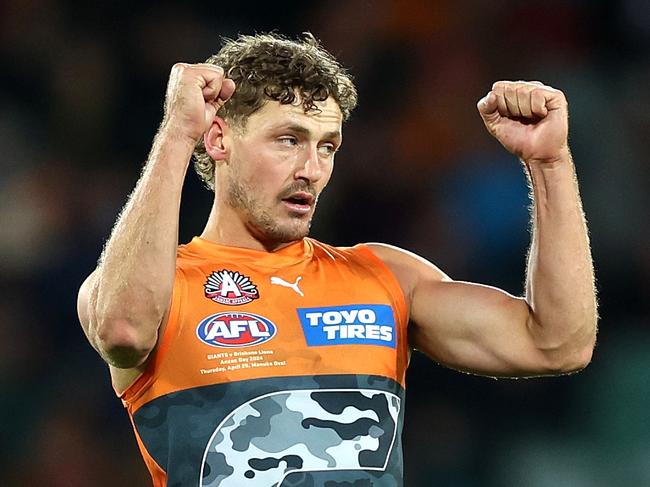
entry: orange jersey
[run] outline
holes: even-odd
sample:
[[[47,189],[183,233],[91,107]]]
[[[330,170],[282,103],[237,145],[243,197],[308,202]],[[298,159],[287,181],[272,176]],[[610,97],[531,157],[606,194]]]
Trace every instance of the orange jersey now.
[[[365,245],[337,249],[307,237],[273,253],[223,246],[196,237],[190,243],[179,247],[171,308],[164,332],[142,376],[121,395],[131,418],[141,452],[157,486],[239,487],[248,486],[324,485],[328,481],[393,486],[402,484],[401,434],[404,405],[405,374],[408,363],[407,323],[408,314],[403,293],[393,274]]]

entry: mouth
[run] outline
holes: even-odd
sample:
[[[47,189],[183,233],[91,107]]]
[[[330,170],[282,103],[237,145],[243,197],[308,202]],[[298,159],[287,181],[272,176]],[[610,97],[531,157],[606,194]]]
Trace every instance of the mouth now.
[[[311,193],[305,192],[296,192],[281,200],[292,212],[302,215],[308,214],[311,210],[315,202],[316,198]]]

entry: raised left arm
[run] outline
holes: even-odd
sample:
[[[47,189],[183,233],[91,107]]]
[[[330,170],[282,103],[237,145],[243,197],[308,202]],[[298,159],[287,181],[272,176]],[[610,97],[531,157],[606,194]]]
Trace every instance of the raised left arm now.
[[[595,342],[597,315],[593,268],[586,225],[578,190],[574,167],[567,144],[568,120],[566,99],[561,92],[536,82],[498,82],[478,104],[479,111],[489,132],[507,149],[522,160],[528,173],[534,201],[532,218],[533,232],[528,262],[526,296],[522,299],[492,287],[471,283],[454,281],[432,264],[403,250],[379,244],[371,244],[371,248],[395,273],[409,302],[412,324],[409,335],[412,346],[423,351],[435,360],[451,367],[469,372],[494,376],[529,376],[567,373],[583,368],[590,362]]]
[[[597,316],[597,309],[593,267],[587,228],[579,193],[575,169],[568,146],[568,114],[566,98],[562,92],[537,82],[498,82],[493,85],[492,91],[478,103],[478,109],[488,131],[509,151],[520,158],[526,169],[533,196],[532,238],[527,267],[526,300],[531,310],[530,333],[538,347],[555,363],[588,363],[595,343]]]

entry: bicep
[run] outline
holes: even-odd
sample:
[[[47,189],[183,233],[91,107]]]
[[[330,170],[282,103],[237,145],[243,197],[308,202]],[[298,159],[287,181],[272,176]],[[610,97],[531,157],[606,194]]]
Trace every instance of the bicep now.
[[[535,344],[530,329],[533,324],[533,316],[527,302],[522,298],[516,297],[496,288],[483,285],[424,276],[416,285],[412,293],[411,311],[412,327],[410,334],[413,347],[422,351],[436,361],[452,368],[482,375],[501,376],[521,376],[545,374],[551,372],[546,356]]]
[[[439,363],[452,368],[481,375],[502,376],[521,376],[544,375],[556,372],[548,358],[540,348],[536,346],[531,329],[536,326],[531,310],[525,299],[513,296],[499,289],[484,285],[453,280],[432,263],[417,255],[396,247],[374,243],[368,245],[390,268],[398,280],[409,303],[410,321],[409,339],[411,347],[420,350]]]

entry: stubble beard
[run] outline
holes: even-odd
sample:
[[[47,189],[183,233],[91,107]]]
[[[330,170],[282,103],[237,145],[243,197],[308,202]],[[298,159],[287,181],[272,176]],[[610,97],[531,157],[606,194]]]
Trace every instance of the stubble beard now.
[[[268,208],[254,196],[255,192],[252,188],[236,178],[231,178],[228,185],[226,202],[229,206],[243,214],[245,219],[245,224],[256,238],[271,244],[288,243],[302,239],[308,235],[311,225],[311,215],[307,221],[301,218],[293,217],[288,223],[284,224],[273,217]]]

